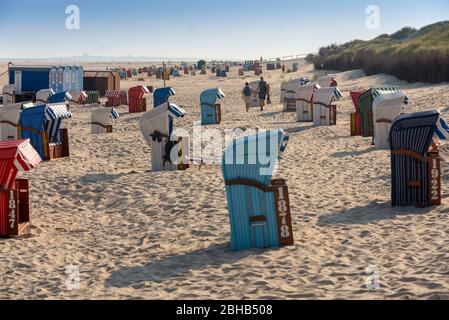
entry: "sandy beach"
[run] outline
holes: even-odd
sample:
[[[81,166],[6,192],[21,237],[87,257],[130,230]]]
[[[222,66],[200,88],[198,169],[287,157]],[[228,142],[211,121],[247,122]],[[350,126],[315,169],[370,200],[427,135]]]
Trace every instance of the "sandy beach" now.
[[[252,71],[244,78],[238,76],[237,67],[232,68],[228,78],[217,78],[211,74],[173,78],[167,83],[178,93],[170,100],[187,110],[187,117],[176,121],[176,126],[192,132],[194,122],[200,119],[199,95],[206,88],[220,87],[225,94],[222,124],[209,127],[222,130],[240,127],[272,129],[283,128],[290,136],[290,141],[275,177],[288,179],[295,243],[293,247],[235,252],[230,251],[229,222],[224,184],[220,165],[193,166],[188,171],[151,173],[150,151],[139,131],[138,122],[141,114],[129,114],[126,106],[118,107],[121,117],[115,122],[114,133],[106,135],[91,135],[89,122],[93,107],[72,105],[73,118],[63,122],[70,135],[70,158],[41,164],[38,168],[25,176],[30,179],[31,234],[25,237],[0,240],[0,299],[386,299],[449,299],[449,243],[448,198],[449,167],[442,163],[443,205],[424,209],[410,208],[392,208],[390,204],[390,154],[371,146],[371,138],[351,137],[349,120],[354,108],[348,90],[378,86],[399,85],[409,98],[408,112],[438,109],[449,119],[449,85],[410,84],[386,75],[367,76],[359,70],[336,74],[343,97],[338,103],[337,127],[318,127],[296,122],[294,113],[283,113],[279,98],[281,81],[305,75],[312,78],[315,74],[313,65],[300,61],[299,71],[283,76],[281,71],[265,71],[264,76],[271,86],[273,103],[262,112],[253,109],[247,114],[240,94],[245,81],[257,80]],[[68,265],[80,268],[80,288],[71,290],[66,286]],[[152,77],[144,81],[128,80],[120,82],[123,91],[139,83],[162,88],[163,82]],[[380,272],[380,289],[372,290],[365,288],[369,273],[374,268]],[[0,80],[0,86],[7,83],[4,75]],[[153,101],[149,94],[148,104],[152,109]]]

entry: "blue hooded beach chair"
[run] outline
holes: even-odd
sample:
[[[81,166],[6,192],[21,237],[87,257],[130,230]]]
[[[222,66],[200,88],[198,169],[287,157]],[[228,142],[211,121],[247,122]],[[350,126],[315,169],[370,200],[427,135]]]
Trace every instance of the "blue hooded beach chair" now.
[[[44,160],[50,160],[69,156],[68,134],[67,129],[61,129],[62,120],[72,117],[72,115],[65,104],[48,104],[27,108],[21,112],[19,124],[19,134],[21,139],[29,139],[32,145]]]
[[[170,87],[163,87],[165,88],[160,88],[155,90],[153,94],[154,102],[154,108],[156,108],[168,102],[170,97],[175,95],[176,93],[174,89]]]
[[[201,113],[201,124],[206,125],[219,124],[221,121],[221,105],[216,103],[217,99],[221,99],[225,98],[225,94],[221,90],[220,88],[215,88],[213,89],[209,89],[205,91],[200,95]]]
[[[393,123],[389,134],[391,153],[391,168],[392,190],[391,198],[392,206],[412,206],[425,207],[431,205],[438,205],[441,201],[441,197],[436,197],[431,193],[436,191],[431,185],[432,179],[438,179],[442,175],[434,173],[440,169],[440,159],[438,155],[438,148],[433,139],[440,116],[439,111],[426,111],[428,112],[413,113],[407,114],[397,117]],[[437,185],[437,193],[441,194],[441,188]]]
[[[278,162],[280,154],[285,150],[288,139],[281,128],[235,139],[225,150],[222,161],[222,168],[226,189],[230,222],[231,236],[231,250],[239,250],[251,248],[260,248],[284,246],[293,244],[293,236],[287,184],[284,179],[272,180],[272,173]]]

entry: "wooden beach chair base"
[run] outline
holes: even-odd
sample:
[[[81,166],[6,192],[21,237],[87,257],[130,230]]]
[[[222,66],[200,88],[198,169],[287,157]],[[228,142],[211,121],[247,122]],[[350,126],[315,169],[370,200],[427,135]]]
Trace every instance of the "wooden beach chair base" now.
[[[285,99],[284,103],[284,107],[283,112],[296,112],[296,99]]]
[[[68,130],[65,128],[61,129],[60,128],[60,132],[62,143],[60,144],[49,144],[48,147],[48,159],[46,160],[54,160],[62,158],[69,157],[70,155],[69,149],[69,145]]]
[[[225,182],[226,186],[246,186],[254,188],[266,193],[271,193],[273,197],[277,226],[277,232],[280,246],[290,246],[294,244],[292,224],[288,188],[285,179],[273,179],[268,187],[265,185],[256,181],[245,179],[235,179],[233,180],[229,180]],[[267,228],[267,219],[266,215],[251,215],[248,213],[249,224],[253,227],[258,227],[262,226]],[[248,202],[247,207],[250,208],[251,206]],[[255,244],[254,244],[255,247],[260,247]]]
[[[28,180],[24,179],[16,179],[16,189],[0,190],[0,238],[8,238],[22,236],[30,232],[29,215],[29,187]]]

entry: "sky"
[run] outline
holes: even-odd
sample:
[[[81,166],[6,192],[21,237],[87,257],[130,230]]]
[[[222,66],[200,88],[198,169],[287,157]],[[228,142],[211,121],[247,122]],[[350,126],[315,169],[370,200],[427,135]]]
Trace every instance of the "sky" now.
[[[306,0],[161,0],[0,0],[1,15],[0,22],[0,58],[45,58],[89,55],[123,57],[127,56],[196,58],[213,59],[249,59],[277,57],[317,52],[319,47],[335,43],[342,43],[355,39],[367,40],[384,33],[392,33],[406,26],[418,28],[438,21],[449,20],[449,0],[412,1],[408,0],[332,0]],[[76,5],[79,9],[79,30],[66,28],[66,7]],[[379,29],[366,28],[366,21],[372,16],[365,12],[370,4],[379,7]]]

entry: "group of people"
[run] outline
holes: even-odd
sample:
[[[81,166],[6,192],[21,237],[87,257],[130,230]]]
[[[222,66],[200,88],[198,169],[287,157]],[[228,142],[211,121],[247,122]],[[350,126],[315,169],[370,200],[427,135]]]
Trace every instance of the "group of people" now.
[[[254,93],[251,87],[250,87],[248,81],[246,84],[245,82],[245,87],[243,88],[242,95],[246,105],[246,111],[249,112],[251,100],[252,95],[255,93],[258,95],[259,101],[260,110],[263,111],[264,105],[265,107],[266,101],[269,105],[271,103],[270,94],[270,85],[265,81],[263,77],[261,77],[256,90]]]

